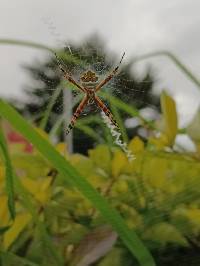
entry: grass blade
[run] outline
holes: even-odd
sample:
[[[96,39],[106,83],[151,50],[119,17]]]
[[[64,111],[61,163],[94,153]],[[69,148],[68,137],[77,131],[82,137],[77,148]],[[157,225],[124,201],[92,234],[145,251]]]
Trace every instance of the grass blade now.
[[[16,213],[15,210],[15,203],[14,184],[14,177],[13,170],[11,162],[7,148],[4,136],[1,127],[0,129],[0,148],[2,152],[3,158],[4,156],[4,160],[6,171],[6,177],[5,182],[6,186],[6,190],[8,197],[8,207],[12,220],[16,219],[15,218]]]
[[[190,80],[196,85],[200,88],[200,80],[193,74],[191,70],[186,67],[175,55],[168,51],[157,51],[155,52],[149,53],[139,56],[138,55],[135,59],[134,57],[134,63],[138,62],[139,61],[153,57],[164,56],[168,57]]]
[[[10,39],[0,39],[0,44],[3,45],[12,45],[23,46],[33,48],[45,50],[49,51],[53,53],[55,53],[54,49],[42,44],[29,41],[22,40]]]
[[[97,133],[96,135],[96,133],[93,129],[88,126],[83,124],[83,123],[80,122],[82,121],[77,121],[75,127],[81,131],[85,134],[92,138],[93,140],[99,142],[100,138],[99,137]]]
[[[52,96],[51,97],[46,109],[44,113],[44,115],[41,121],[40,126],[41,129],[45,130],[48,120],[50,116],[50,114],[54,105],[56,102],[56,101],[62,90],[62,87],[60,86],[56,88]]]
[[[123,122],[120,114],[118,110],[115,105],[112,105],[111,108],[112,113],[119,126],[123,142],[127,142],[126,143],[128,142],[128,137],[127,135],[125,126]]]

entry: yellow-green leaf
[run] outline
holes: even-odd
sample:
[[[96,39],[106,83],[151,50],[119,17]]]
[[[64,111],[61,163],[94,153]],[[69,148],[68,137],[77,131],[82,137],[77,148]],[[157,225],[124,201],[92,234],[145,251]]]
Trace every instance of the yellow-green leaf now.
[[[43,204],[49,200],[51,193],[51,189],[50,187],[52,178],[51,177],[47,177],[41,180],[33,180],[29,178],[24,177],[22,180],[22,183],[24,186],[35,198],[37,200]]]
[[[157,157],[148,157],[148,158],[145,162],[144,168],[143,169],[145,178],[146,176],[147,181],[152,187],[157,188],[163,188],[165,185],[167,180],[168,166],[168,162],[166,159]]]
[[[5,195],[1,195],[0,198],[0,227],[3,227],[8,225],[9,219],[9,212],[7,203],[8,199],[9,198]]]
[[[4,167],[0,165],[0,192],[4,186],[5,180],[5,167]]]
[[[186,240],[183,236],[174,226],[170,224],[165,222],[161,222],[161,223],[156,224],[151,227],[144,233],[144,237],[147,239],[149,239],[157,242],[163,245],[165,245],[169,243],[174,243],[182,245],[187,245],[187,241]]]
[[[161,105],[163,117],[163,126],[162,130],[163,134],[167,137],[168,143],[166,144],[170,145],[173,145],[177,132],[178,126],[177,116],[176,107],[175,101],[168,95],[164,92],[163,92],[161,96]]]
[[[14,222],[12,226],[4,235],[3,241],[3,245],[5,249],[8,249],[13,242],[15,241],[19,234],[20,234],[30,221],[31,219],[31,215],[28,213],[21,213],[23,214],[18,214],[15,218]]]
[[[128,160],[127,162],[127,158],[126,156],[122,151],[117,149],[114,153],[114,155],[112,161],[112,175],[113,177],[117,177],[122,172],[124,168],[127,164]]]
[[[129,143],[128,147],[133,153],[133,154],[141,152],[144,150],[144,142],[137,136],[133,138]]]
[[[70,156],[70,162],[71,162],[73,166],[75,166],[77,170],[87,177],[88,177],[94,173],[94,169],[92,160],[91,160],[87,157],[83,155],[79,154],[74,154]]]
[[[109,147],[105,145],[98,145],[95,149],[91,150],[89,150],[89,156],[94,163],[96,167],[98,167],[102,169],[107,173],[110,173],[111,167],[111,153]]]

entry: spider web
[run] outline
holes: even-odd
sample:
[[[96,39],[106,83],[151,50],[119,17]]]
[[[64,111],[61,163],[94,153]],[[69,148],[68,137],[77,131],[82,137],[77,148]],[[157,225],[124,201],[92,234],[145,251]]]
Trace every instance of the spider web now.
[[[64,51],[84,63],[84,65],[80,64],[68,65],[63,59],[63,66],[69,74],[71,72],[72,77],[80,83],[80,77],[83,72],[89,69],[96,73],[99,77],[99,81],[104,79],[119,63],[121,55],[125,51],[121,51],[121,54],[117,54],[107,49],[104,40],[97,34],[93,34],[81,42],[81,46],[74,43],[65,42],[62,35],[59,33],[50,17],[46,17],[42,19],[56,42],[59,49]],[[153,87],[153,81],[152,74],[149,70],[142,76],[135,73],[135,69],[129,58],[125,56],[125,59],[120,67],[117,75],[100,90],[113,95],[125,103],[135,107],[140,110],[142,116],[143,116],[148,120],[155,119],[158,114],[158,101],[155,100],[155,96],[151,95],[151,90],[147,88]],[[123,111],[119,109],[119,113],[122,113],[122,118],[125,129],[132,130],[132,135],[139,134],[145,137],[144,127],[138,128],[137,132],[133,129],[138,126],[139,126],[140,122],[137,117],[134,117],[127,114],[125,115]],[[95,104],[85,107],[81,115],[81,117],[100,114],[100,111]],[[69,109],[72,109],[72,106],[76,105],[77,101],[82,93],[78,89],[73,89],[72,95],[67,94],[72,103]],[[61,103],[56,106],[58,112],[66,111],[66,122],[65,126],[70,122],[69,113],[65,102]],[[103,99],[104,103],[111,109],[111,104],[108,100]],[[74,134],[74,139],[79,138],[79,135]],[[73,113],[75,109],[73,106]],[[65,86],[66,90],[67,86]]]
[[[135,73],[135,76],[132,68],[128,68],[128,73],[126,69],[128,64],[124,61],[121,66],[120,64],[119,72],[100,90],[115,96],[123,102],[127,104],[133,104],[140,107],[141,111],[141,115],[145,115],[147,119],[151,119],[153,117],[151,115],[147,115],[143,107],[148,108],[147,110],[153,112],[147,112],[154,116],[157,115],[156,109],[146,96],[150,92],[145,90],[145,87],[151,86],[152,80],[146,80],[142,77],[138,77]],[[99,81],[104,79],[119,63],[120,57],[121,55],[117,56],[104,50],[100,47],[92,47],[86,42],[82,45],[82,49],[77,51],[70,46],[65,47],[65,51],[71,54],[74,58],[78,58],[80,61],[84,62],[84,65],[76,65],[70,68],[70,72],[73,78],[79,82],[80,82],[80,77],[82,73],[88,70],[91,70],[96,73],[99,78]],[[97,115],[97,112],[100,118],[100,110],[95,104],[85,107],[79,119],[85,116]],[[132,128],[139,123],[137,118],[131,117],[127,114],[123,122],[126,128]],[[73,103],[76,102],[78,97],[83,94],[79,90],[75,88],[72,92],[73,98]],[[111,105],[108,100],[102,99],[110,109]],[[63,61],[63,67],[68,71],[67,65]],[[74,135],[75,140],[80,136]],[[145,135],[140,129],[141,134]],[[69,116],[68,118],[67,118],[69,123]],[[121,111],[119,109],[119,114]]]
[[[153,81],[150,71],[140,76],[135,73],[134,66],[126,55],[119,68],[118,72],[97,94],[111,111],[116,107],[124,128],[127,132],[129,139],[138,134],[145,139],[146,133],[144,129],[140,124],[138,117],[131,115],[116,106],[106,98],[102,97],[102,92],[115,97],[128,106],[138,109],[139,114],[149,120],[154,118],[158,115],[157,106],[150,100],[154,98],[152,91],[154,79]],[[63,74],[59,69],[56,57],[52,57],[51,60],[44,63],[39,63],[39,68],[43,66],[43,70],[36,73],[34,77],[35,81],[35,87],[39,89],[31,99],[32,104],[37,104],[42,100],[38,96],[46,100],[45,109],[39,111],[45,113],[47,107],[53,96],[53,94],[59,85],[62,79],[62,93],[66,96],[62,101],[58,94],[55,100],[49,120],[50,123],[46,129],[51,132],[52,127],[58,128],[61,120],[63,129],[61,131],[65,132],[73,114],[84,95],[79,89],[64,81]],[[85,42],[80,46],[75,44],[71,45],[65,45],[57,55],[62,66],[80,85],[81,83],[80,77],[87,69],[95,72],[99,79],[98,82],[102,81],[119,63],[123,52],[120,55],[106,49],[102,43],[95,40],[90,40]],[[78,123],[72,131],[75,146],[79,143],[83,142],[85,146],[85,151],[91,148],[99,142],[104,143],[102,132],[102,128],[95,123],[86,123],[80,129],[80,123],[83,121],[82,118],[92,119],[93,117],[97,120],[103,120],[101,116],[101,111],[96,104],[90,104],[85,107],[77,121]],[[91,141],[90,135],[88,139],[88,134],[92,130],[96,132],[96,139],[99,133],[99,140]],[[67,61],[65,57],[69,55],[76,61],[81,63],[75,63]],[[38,118],[38,111],[36,108],[34,119]],[[89,143],[88,147],[85,143]],[[44,88],[44,82],[46,85]]]

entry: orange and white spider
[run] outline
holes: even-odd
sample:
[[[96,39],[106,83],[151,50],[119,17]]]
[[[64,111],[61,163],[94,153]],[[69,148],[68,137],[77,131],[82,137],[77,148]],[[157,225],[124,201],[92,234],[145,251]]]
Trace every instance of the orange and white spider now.
[[[110,120],[112,124],[119,128],[115,119],[110,111],[102,101],[96,94],[96,92],[100,90],[104,85],[112,79],[117,72],[125,54],[124,52],[118,65],[105,79],[98,83],[98,76],[96,76],[96,73],[89,70],[83,74],[80,78],[82,82],[81,85],[76,81],[68,74],[66,70],[64,70],[59,60],[58,61],[60,70],[64,73],[64,78],[70,82],[83,92],[85,93],[85,95],[82,100],[78,106],[71,119],[71,121],[67,128],[66,134],[70,134],[69,133],[73,128],[77,119],[80,115],[86,106],[87,104],[96,103],[97,105],[105,114]],[[58,60],[57,56],[56,57]]]

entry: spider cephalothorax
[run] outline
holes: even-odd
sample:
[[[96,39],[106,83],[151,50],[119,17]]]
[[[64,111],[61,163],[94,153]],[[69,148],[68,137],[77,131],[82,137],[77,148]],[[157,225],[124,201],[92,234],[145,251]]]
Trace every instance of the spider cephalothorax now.
[[[83,73],[83,75],[81,77],[82,82],[97,82],[98,81],[98,77],[97,77],[95,72],[93,72],[90,70],[86,71],[88,72]]]
[[[83,73],[80,79],[82,81],[81,85],[87,90],[88,89],[92,91],[94,91],[96,86],[98,83],[98,76],[96,76],[96,73],[91,71],[92,70],[88,70],[88,71]]]
[[[98,76],[96,76],[96,73],[89,70],[83,74],[80,78],[82,82],[82,84],[81,85],[70,76],[63,68],[60,62],[59,61],[59,66],[61,70],[64,74],[64,76],[67,80],[73,84],[83,92],[86,93],[84,97],[77,108],[75,112],[67,129],[66,133],[68,134],[73,127],[77,119],[87,104],[95,102],[97,105],[105,114],[110,120],[112,124],[113,124],[119,128],[116,121],[110,111],[106,106],[96,94],[96,92],[100,90],[106,83],[110,81],[117,72],[121,63],[125,53],[124,53],[120,61],[118,66],[104,79],[102,81],[98,82]]]

